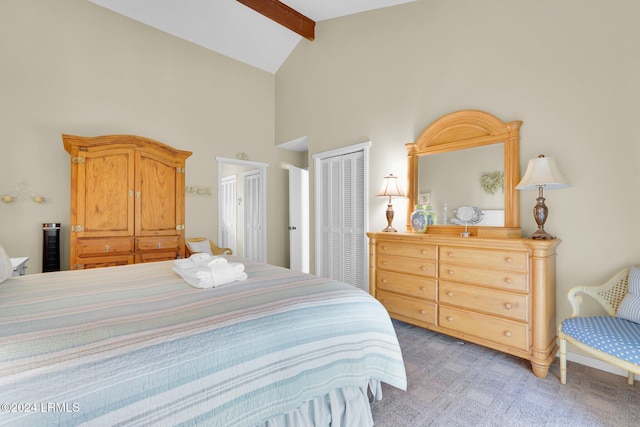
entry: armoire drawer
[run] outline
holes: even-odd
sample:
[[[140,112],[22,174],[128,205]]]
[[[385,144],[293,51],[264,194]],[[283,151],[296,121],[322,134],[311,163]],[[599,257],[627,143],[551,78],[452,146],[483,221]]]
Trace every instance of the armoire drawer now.
[[[504,270],[490,270],[479,267],[470,267],[447,263],[440,263],[439,279],[443,280],[487,286],[492,288],[526,292],[528,291],[528,274],[525,272],[519,272]]]
[[[515,271],[527,271],[528,265],[528,254],[525,252],[473,249],[449,246],[440,246],[440,262],[452,262],[468,264],[485,268],[490,268],[505,269]]]
[[[433,260],[435,261],[436,257],[436,245],[430,245],[420,244],[410,245],[404,242],[384,241],[380,241],[377,245],[377,253],[380,255],[393,255],[403,257],[408,257]]]
[[[438,302],[442,304],[453,305],[475,311],[479,311],[521,321],[528,321],[528,300],[527,295],[500,291],[440,281]]]
[[[393,317],[393,314],[404,316],[424,322],[435,324],[436,318],[436,307],[435,303],[404,296],[397,295],[383,291],[376,291],[376,297]]]
[[[405,274],[394,273],[382,270],[377,270],[376,283],[377,289],[394,292],[402,294],[435,301],[436,297],[436,279],[413,276]]]
[[[385,270],[427,277],[436,277],[436,264],[435,260],[423,259],[386,255],[378,255],[377,260],[377,268]]]
[[[153,237],[140,237],[136,238],[136,251],[148,251],[167,250],[178,249],[179,245],[179,236],[155,236]]]
[[[76,242],[77,246],[77,253],[79,257],[84,257],[111,254],[121,254],[133,252],[133,239],[130,237],[110,237],[106,238],[78,238]]]
[[[451,307],[440,305],[438,319],[440,327],[447,328],[470,336],[474,336],[491,341],[517,349],[527,351],[529,347],[527,335],[527,324],[493,317]]]

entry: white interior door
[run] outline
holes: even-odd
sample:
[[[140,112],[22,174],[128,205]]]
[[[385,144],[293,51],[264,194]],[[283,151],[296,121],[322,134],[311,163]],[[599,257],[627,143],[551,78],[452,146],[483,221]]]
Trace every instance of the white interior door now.
[[[259,170],[254,170],[243,174],[244,200],[244,221],[245,225],[244,242],[244,256],[246,258],[261,262],[265,261],[262,252],[263,242],[262,244],[263,229],[265,226],[262,221],[264,211],[261,188],[262,188],[262,176]]]
[[[309,273],[309,254],[310,250],[309,246],[310,242],[309,237],[309,181],[308,170],[303,169],[293,166],[289,166],[289,226],[290,248],[290,268],[291,270]]]
[[[221,210],[222,214],[219,220],[222,222],[221,231],[219,238],[218,246],[223,247],[228,247],[232,250],[234,254],[237,254],[236,235],[236,231],[237,205],[236,201],[237,197],[236,188],[236,175],[231,175],[233,176],[223,177],[221,184],[221,196],[223,201],[223,205]]]
[[[369,142],[347,148],[314,155],[315,184],[316,252],[315,274],[351,284],[369,292],[368,273],[368,256],[366,232],[368,216],[366,198],[368,193],[367,182],[367,163]]]

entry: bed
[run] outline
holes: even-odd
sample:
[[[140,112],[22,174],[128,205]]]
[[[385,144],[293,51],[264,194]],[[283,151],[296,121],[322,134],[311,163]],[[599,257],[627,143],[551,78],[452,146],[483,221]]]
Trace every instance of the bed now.
[[[230,261],[244,263],[248,280],[210,289],[195,289],[172,271],[173,261],[167,261],[88,270],[55,272],[10,278],[0,286],[0,423],[15,426],[54,425],[178,425],[235,426],[322,425],[363,426],[372,424],[370,400],[381,398],[381,382],[406,390],[406,377],[401,353],[393,326],[385,309],[367,293],[343,283],[237,257],[227,257]]]

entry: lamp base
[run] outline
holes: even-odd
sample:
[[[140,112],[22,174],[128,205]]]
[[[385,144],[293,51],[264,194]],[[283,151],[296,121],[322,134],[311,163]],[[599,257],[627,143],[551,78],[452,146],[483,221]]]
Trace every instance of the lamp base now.
[[[387,226],[386,228],[381,231],[384,232],[396,232],[398,231],[394,228],[390,226]]]
[[[551,240],[555,239],[555,237],[545,232],[546,231],[542,228],[536,231],[536,232],[529,236],[529,239],[540,240]]]

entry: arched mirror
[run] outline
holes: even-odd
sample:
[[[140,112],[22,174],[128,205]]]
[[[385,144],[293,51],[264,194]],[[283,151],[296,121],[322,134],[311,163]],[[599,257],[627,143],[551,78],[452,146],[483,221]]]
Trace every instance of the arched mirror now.
[[[429,225],[427,233],[459,235],[465,226],[455,218],[458,208],[469,206],[482,209],[482,221],[467,227],[469,235],[484,237],[517,238],[521,237],[519,218],[519,193],[515,188],[520,179],[519,162],[519,131],[522,121],[503,122],[489,113],[475,110],[463,110],[446,115],[435,121],[422,132],[414,143],[406,144],[408,155],[408,169],[407,192],[409,206],[407,221],[407,231],[411,231],[411,212],[416,204],[431,204],[436,217],[435,224]]]

